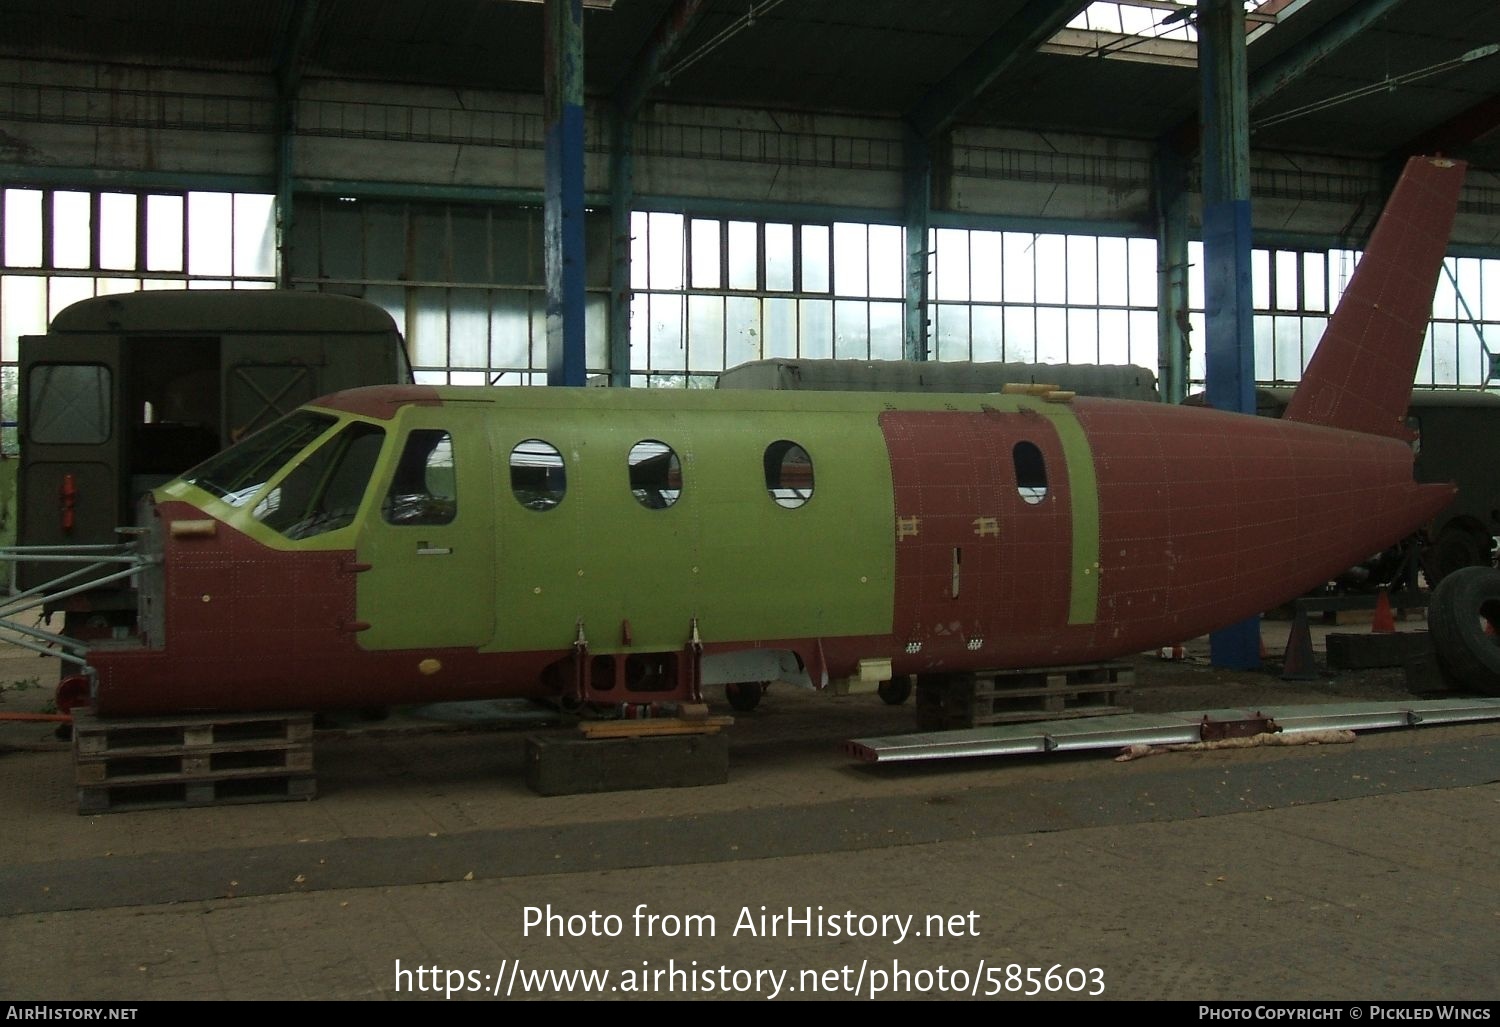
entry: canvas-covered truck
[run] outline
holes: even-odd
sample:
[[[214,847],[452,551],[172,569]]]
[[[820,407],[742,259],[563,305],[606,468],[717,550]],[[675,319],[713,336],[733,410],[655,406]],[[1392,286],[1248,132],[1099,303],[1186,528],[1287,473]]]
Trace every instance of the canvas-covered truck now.
[[[411,375],[401,334],[387,311],[355,297],[306,292],[241,290],[143,291],[83,300],[58,313],[46,334],[19,339],[19,474],[17,482],[17,542],[20,547],[112,545],[122,541],[117,529],[134,524],[138,497],[317,396],[356,386],[410,382]],[[137,605],[128,577],[48,601],[47,613],[63,612],[65,634],[94,638],[128,629]],[[27,590],[54,579],[67,569],[54,562],[26,558],[18,563],[17,584]],[[100,570],[89,570],[74,585],[100,576]]]

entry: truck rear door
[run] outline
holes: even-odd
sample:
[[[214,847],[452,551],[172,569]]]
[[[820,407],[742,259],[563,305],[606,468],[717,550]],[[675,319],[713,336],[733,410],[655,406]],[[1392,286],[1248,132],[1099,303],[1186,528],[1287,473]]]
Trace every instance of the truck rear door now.
[[[123,340],[117,336],[27,336],[20,339],[19,372],[21,377],[19,423],[21,464],[18,485],[18,543],[24,545],[97,544],[118,541],[114,528],[130,523],[131,514],[122,494],[121,456],[125,414],[118,400],[122,372]]]

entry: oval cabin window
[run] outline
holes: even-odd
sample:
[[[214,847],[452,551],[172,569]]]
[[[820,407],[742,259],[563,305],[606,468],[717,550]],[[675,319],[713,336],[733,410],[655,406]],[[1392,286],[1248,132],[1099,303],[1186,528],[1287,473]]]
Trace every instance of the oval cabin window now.
[[[647,509],[664,509],[674,504],[681,494],[682,484],[681,464],[677,455],[671,447],[657,440],[644,440],[632,446],[628,459],[630,489],[636,500]]]
[[[764,454],[764,464],[766,487],[769,495],[779,506],[789,509],[801,507],[810,500],[814,489],[814,475],[812,461],[805,449],[798,444],[787,440],[780,440],[769,445]]]
[[[1022,500],[1031,505],[1040,504],[1047,496],[1047,481],[1045,463],[1041,451],[1035,444],[1028,441],[1017,442],[1013,449],[1013,458],[1018,494]]]
[[[558,506],[566,492],[566,471],[561,453],[549,443],[536,439],[528,439],[517,444],[510,454],[510,475],[513,494],[523,507],[534,510],[548,510]]]

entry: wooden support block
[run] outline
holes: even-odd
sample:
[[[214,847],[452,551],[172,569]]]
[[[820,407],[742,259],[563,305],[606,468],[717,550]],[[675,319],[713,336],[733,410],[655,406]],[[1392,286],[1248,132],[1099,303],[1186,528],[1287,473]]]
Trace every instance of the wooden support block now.
[[[644,737],[586,738],[536,735],[527,739],[526,782],[537,794],[552,796],[653,788],[701,786],[726,783],[728,776],[728,738],[723,733],[705,734],[700,733]]]

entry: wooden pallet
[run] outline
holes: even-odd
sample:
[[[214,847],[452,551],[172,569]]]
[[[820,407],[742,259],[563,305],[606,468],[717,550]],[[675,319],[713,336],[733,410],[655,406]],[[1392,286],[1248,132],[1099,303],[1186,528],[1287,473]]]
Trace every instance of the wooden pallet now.
[[[310,799],[316,794],[312,747],[313,719],[309,713],[280,713],[154,718],[101,719],[81,709],[74,714],[74,746],[79,812],[87,814],[144,809]]]
[[[1000,724],[1131,713],[1130,695],[1134,680],[1134,669],[1126,663],[986,671],[973,674],[941,675],[918,679],[916,709],[918,725],[921,730],[942,730]]]

